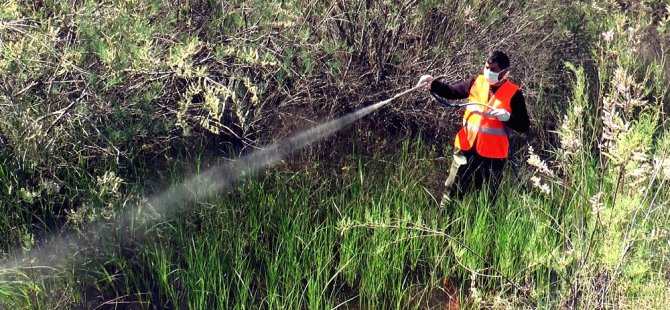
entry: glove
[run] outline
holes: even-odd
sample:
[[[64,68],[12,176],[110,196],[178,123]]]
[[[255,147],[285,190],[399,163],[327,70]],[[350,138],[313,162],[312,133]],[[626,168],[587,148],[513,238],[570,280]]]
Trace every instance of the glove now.
[[[417,84],[417,86],[422,85],[420,84],[425,84],[425,90],[429,90],[430,88],[430,86],[433,80],[433,77],[430,75],[422,75],[419,80]]]
[[[494,108],[489,111],[485,112],[486,115],[491,118],[495,118],[499,120],[500,121],[505,122],[509,120],[511,115],[510,114],[510,113],[503,109],[498,108]]]

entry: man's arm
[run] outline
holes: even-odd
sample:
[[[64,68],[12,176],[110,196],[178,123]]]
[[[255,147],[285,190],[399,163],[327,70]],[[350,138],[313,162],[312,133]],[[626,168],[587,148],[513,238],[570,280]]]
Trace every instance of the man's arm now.
[[[529,128],[529,119],[525,103],[525,100],[521,90],[518,90],[511,99],[510,105],[511,109],[511,113],[510,118],[506,124],[510,128],[516,131],[521,133],[526,132]]]
[[[450,85],[443,81],[443,79],[438,79],[434,80],[431,84],[431,90],[441,97],[448,99],[463,99],[468,98],[471,86],[474,82],[476,77],[473,76],[472,78]]]

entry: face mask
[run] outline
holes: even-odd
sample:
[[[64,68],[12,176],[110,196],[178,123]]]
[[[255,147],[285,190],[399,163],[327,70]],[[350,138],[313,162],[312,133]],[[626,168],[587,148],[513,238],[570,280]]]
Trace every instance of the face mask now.
[[[485,68],[483,72],[484,75],[488,83],[491,85],[495,84],[499,82],[499,75],[500,73],[493,72],[490,70]]]

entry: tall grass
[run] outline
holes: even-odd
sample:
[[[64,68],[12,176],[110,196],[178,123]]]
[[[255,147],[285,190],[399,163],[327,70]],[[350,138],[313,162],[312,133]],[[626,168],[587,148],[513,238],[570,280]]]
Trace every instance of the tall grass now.
[[[464,307],[529,307],[552,308],[577,302],[586,306],[601,303],[602,295],[591,295],[603,277],[594,272],[605,266],[615,266],[620,256],[614,251],[614,261],[602,264],[610,253],[608,242],[622,240],[613,246],[624,246],[623,226],[615,224],[604,230],[601,223],[616,216],[592,214],[588,196],[554,187],[551,193],[535,192],[513,178],[505,181],[500,198],[492,205],[486,188],[471,193],[449,210],[439,209],[432,189],[421,186],[437,176],[434,169],[442,162],[435,151],[419,143],[405,143],[398,156],[368,158],[354,156],[346,160],[347,165],[329,172],[339,177],[334,179],[322,170],[312,168],[291,172],[272,172],[259,179],[246,179],[232,192],[219,195],[206,202],[198,202],[180,217],[153,225],[146,234],[153,237],[105,244],[96,259],[52,278],[27,274],[31,270],[5,271],[1,284],[4,306],[58,305],[60,296],[45,292],[69,292],[72,296],[69,305],[136,305],[142,307],[165,306],[173,308],[320,308],[346,307],[385,308],[415,308],[436,307],[448,300],[445,283],[455,286]],[[661,300],[666,284],[643,266],[667,267],[660,257],[645,259],[639,256],[630,258],[635,269],[623,268],[620,283],[628,285],[642,298]],[[635,242],[645,256],[661,239]],[[593,189],[597,188],[599,174],[594,170],[589,177]],[[580,301],[575,301],[575,287],[582,291]],[[666,226],[650,215],[647,221]],[[67,289],[66,283],[78,283]],[[653,288],[640,289],[651,283]],[[635,229],[655,227],[645,225]]]
[[[353,157],[348,160],[349,165],[332,172],[340,176],[334,181],[313,170],[272,173],[261,179],[248,179],[235,191],[195,205],[197,211],[189,211],[177,219],[153,225],[148,235],[155,236],[140,243],[128,239],[118,246],[109,243],[100,258],[73,272],[75,277],[88,284],[79,288],[90,294],[80,297],[83,304],[107,303],[112,304],[161,305],[173,308],[325,308],[357,306],[368,308],[413,308],[436,307],[446,301],[444,281],[456,284],[461,301],[474,307],[491,305],[490,293],[502,298],[518,297],[513,305],[555,305],[557,301],[546,298],[567,285],[568,268],[560,263],[573,257],[563,251],[566,235],[574,234],[578,227],[570,224],[572,212],[561,212],[559,205],[547,209],[547,198],[538,194],[512,195],[521,189],[517,183],[507,182],[503,197],[493,206],[485,189],[471,194],[451,211],[438,208],[431,191],[420,184],[435,176],[433,169],[439,160],[435,152],[418,143],[405,143],[397,157],[364,159]],[[42,296],[47,301],[56,296]]]
[[[407,100],[379,112],[368,123],[385,127],[382,131],[362,125],[258,176],[245,177],[235,188],[206,200],[196,200],[176,217],[148,223],[140,219],[93,236],[80,236],[77,254],[56,264],[27,259],[17,268],[0,270],[0,308],[40,309],[114,307],[195,309],[210,308],[436,308],[455,301],[465,308],[662,308],[670,297],[669,266],[670,135],[667,130],[668,82],[667,64],[670,4],[666,1],[570,3],[524,1],[501,6],[483,2],[336,2],[188,1],[181,6],[156,0],[27,4],[8,0],[0,9],[0,72],[6,78],[0,86],[0,261],[10,257],[30,257],[30,250],[61,230],[76,231],[82,224],[113,219],[125,207],[169,183],[196,172],[213,157],[283,135],[304,123],[290,120],[347,111],[403,86],[422,72],[443,73],[454,79],[470,75],[488,49],[501,48],[510,51],[534,121],[534,134],[529,136],[528,162],[518,179],[508,175],[494,204],[486,187],[472,191],[450,209],[439,209],[436,202],[446,165],[440,143],[452,134],[440,114],[417,109]],[[423,127],[425,139],[414,139],[398,133]],[[387,147],[402,138],[407,139],[401,148]],[[351,153],[340,147],[351,143],[356,147]]]

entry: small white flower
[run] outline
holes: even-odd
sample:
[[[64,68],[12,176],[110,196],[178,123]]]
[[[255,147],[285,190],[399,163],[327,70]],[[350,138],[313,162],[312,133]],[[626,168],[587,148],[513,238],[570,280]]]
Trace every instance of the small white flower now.
[[[604,210],[605,206],[603,202],[602,203],[602,198],[603,192],[601,191],[596,194],[589,199],[590,204],[591,202],[592,209],[592,213],[594,214],[598,214]]]
[[[549,169],[547,164],[536,154],[535,155],[534,150],[531,145],[529,148],[529,156],[527,160],[527,163],[534,167],[535,167],[536,171],[537,171],[547,176],[552,177],[555,175],[553,171]]]
[[[601,33],[601,37],[604,41],[609,42],[611,42],[613,40],[614,32],[611,30]]]
[[[646,154],[642,152],[634,151],[632,155],[632,160],[640,162],[645,162],[649,160],[649,156]]]
[[[647,171],[644,167],[639,168],[634,169],[630,172],[630,176],[635,177],[640,177],[645,175]]]
[[[542,183],[540,178],[536,176],[532,176],[534,177],[531,177],[531,183],[532,181],[534,187],[538,188],[538,190],[544,194],[549,195],[551,194],[551,190],[548,184],[544,184]]]
[[[653,159],[655,169],[657,169],[661,171],[661,179],[664,180],[670,180],[670,157],[657,157]]]

